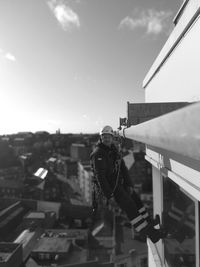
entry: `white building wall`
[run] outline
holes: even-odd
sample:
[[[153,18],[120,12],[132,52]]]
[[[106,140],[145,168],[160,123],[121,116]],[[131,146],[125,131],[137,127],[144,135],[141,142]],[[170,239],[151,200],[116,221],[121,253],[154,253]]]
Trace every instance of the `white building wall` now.
[[[79,185],[81,189],[82,191],[84,187],[84,168],[82,164],[80,163],[78,163],[78,177]]]
[[[84,175],[85,183],[84,190],[85,198],[88,203],[89,199],[89,174],[85,169],[84,171]]]
[[[184,36],[167,59],[166,61],[152,79],[149,84],[147,84],[152,75],[155,68],[158,67],[164,58],[163,54],[166,54],[171,48],[173,39],[178,38],[177,36],[181,36],[183,29],[184,31],[183,22],[180,21],[180,25],[181,26],[177,25],[166,43],[163,49],[166,53],[161,53],[158,57],[152,68],[147,75],[144,81],[144,86],[146,87],[145,94],[145,102],[166,102],[187,101],[191,102],[195,101],[200,100],[200,86],[199,71],[200,55],[199,51],[200,43],[200,18],[198,17]],[[191,12],[196,12],[200,5],[199,1],[191,0],[186,8],[183,18],[185,21],[191,17],[192,17]]]
[[[86,202],[90,205],[92,204],[92,172],[87,170],[85,170],[84,165],[83,166],[80,162],[78,165],[78,175],[79,183],[81,190],[81,191]]]
[[[84,174],[85,180],[85,190],[84,188],[85,194],[85,198],[88,204],[91,205],[92,203],[92,180],[91,182],[92,177],[92,173],[89,171],[85,170]]]
[[[179,21],[153,65],[143,82],[143,86],[145,89],[145,102],[177,102],[186,101],[191,102],[200,100],[200,80],[199,76],[200,54],[199,50],[200,44],[200,18],[195,14],[200,14],[200,1],[196,0],[190,0],[183,13]],[[199,218],[198,201],[200,201],[200,184],[199,180],[200,174],[200,170],[199,163],[194,160],[185,158],[165,150],[161,150],[151,147],[147,147],[146,158],[153,166],[153,173],[154,209],[154,214],[162,215],[163,207],[162,177],[168,177],[180,187],[195,203],[195,220],[197,237],[199,237]],[[158,267],[162,266],[169,267],[165,260],[162,240],[155,245],[148,241],[149,257],[149,267]],[[199,267],[199,238],[196,238],[196,267]],[[170,51],[175,43],[181,36],[181,39],[172,51]],[[182,35],[185,30],[187,30],[183,36]],[[193,22],[194,15],[196,18]],[[169,51],[169,55],[165,58]],[[189,24],[189,29],[186,28]],[[191,20],[192,24],[190,25]]]

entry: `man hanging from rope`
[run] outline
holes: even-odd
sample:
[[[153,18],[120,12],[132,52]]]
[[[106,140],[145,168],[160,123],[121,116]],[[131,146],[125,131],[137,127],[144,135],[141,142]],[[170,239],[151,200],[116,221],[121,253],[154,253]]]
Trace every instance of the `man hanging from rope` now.
[[[94,172],[94,182],[96,193],[101,196],[101,192],[105,196],[107,200],[113,199],[118,205],[126,214],[135,230],[138,233],[143,237],[149,237],[154,244],[166,235],[161,229],[155,229],[151,219],[147,211],[139,197],[133,189],[133,185],[129,176],[128,170],[121,156],[113,142],[113,138],[114,134],[112,127],[106,125],[100,132],[100,140],[91,155],[91,165]]]

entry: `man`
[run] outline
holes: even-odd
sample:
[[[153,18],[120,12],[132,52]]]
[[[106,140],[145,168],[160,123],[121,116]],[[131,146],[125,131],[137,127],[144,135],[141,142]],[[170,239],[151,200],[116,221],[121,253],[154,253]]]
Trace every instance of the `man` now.
[[[129,174],[124,162],[117,149],[113,142],[114,133],[112,127],[108,126],[104,126],[100,132],[100,140],[91,155],[91,163],[94,173],[94,177],[95,183],[97,187],[103,194],[108,200],[114,199],[119,206],[127,215],[132,225],[137,233],[144,237],[148,236],[155,244],[159,239],[164,237],[164,233],[159,229],[154,228],[148,213],[146,210],[139,197],[134,190]]]

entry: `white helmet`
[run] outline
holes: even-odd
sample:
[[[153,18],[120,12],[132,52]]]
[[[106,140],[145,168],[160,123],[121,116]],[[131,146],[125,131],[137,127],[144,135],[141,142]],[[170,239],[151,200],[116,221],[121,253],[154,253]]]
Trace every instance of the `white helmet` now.
[[[113,136],[114,134],[113,130],[111,126],[107,126],[103,127],[100,131],[100,135],[107,134],[109,134]]]

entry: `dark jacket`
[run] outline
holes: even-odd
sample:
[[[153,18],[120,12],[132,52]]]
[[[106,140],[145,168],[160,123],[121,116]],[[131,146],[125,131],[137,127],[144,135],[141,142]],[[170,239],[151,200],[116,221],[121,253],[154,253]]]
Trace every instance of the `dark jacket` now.
[[[116,185],[121,186],[128,187],[133,185],[130,178],[127,167],[125,165],[124,161],[117,150],[115,146],[113,145],[109,147],[100,142],[99,142],[96,147],[92,153],[90,157],[91,161],[91,165],[94,172],[94,176],[98,182],[103,193],[107,198],[110,198]],[[117,181],[118,172],[119,172],[119,176],[118,183]]]

